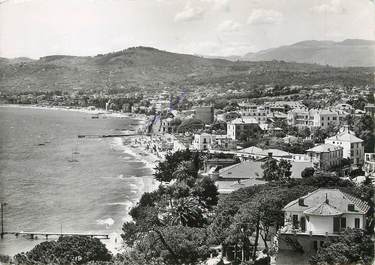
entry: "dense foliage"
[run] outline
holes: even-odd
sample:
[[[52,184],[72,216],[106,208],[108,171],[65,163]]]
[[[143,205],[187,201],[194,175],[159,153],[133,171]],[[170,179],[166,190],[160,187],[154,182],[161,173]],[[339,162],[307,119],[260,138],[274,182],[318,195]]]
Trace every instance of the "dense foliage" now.
[[[56,241],[49,241],[43,242],[34,247],[31,251],[25,253],[17,254],[14,258],[16,263],[24,265],[39,264],[55,264],[59,265],[74,264],[84,264],[91,261],[108,261],[111,259],[111,255],[106,248],[103,243],[101,243],[99,239],[82,236],[70,236],[66,237],[61,237]]]
[[[374,256],[374,245],[371,239],[368,235],[365,235],[363,231],[348,228],[343,235],[325,243],[324,247],[319,249],[316,255],[312,256],[310,260],[310,264],[315,265],[333,265],[337,264],[346,265],[357,263],[355,264],[371,264]]]
[[[160,259],[169,264],[183,263],[188,264],[195,263],[208,257],[209,253],[206,228],[208,224],[213,207],[217,204],[218,198],[217,188],[211,178],[198,176],[198,171],[202,162],[199,153],[193,153],[188,150],[168,155],[164,162],[159,163],[154,177],[162,182],[157,191],[144,194],[137,205],[130,211],[133,221],[124,223],[122,237],[127,245],[144,254],[146,260]]]

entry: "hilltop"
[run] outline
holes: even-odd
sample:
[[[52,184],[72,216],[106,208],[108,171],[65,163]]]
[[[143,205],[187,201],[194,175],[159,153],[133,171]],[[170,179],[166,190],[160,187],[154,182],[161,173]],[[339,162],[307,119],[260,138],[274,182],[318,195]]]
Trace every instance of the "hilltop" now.
[[[237,57],[236,56],[228,57],[228,59],[251,61],[260,61],[281,60],[289,62],[308,63],[314,63],[324,65],[329,65],[339,67],[347,67],[351,66],[360,67],[364,67],[375,66],[375,41],[356,39],[347,39],[341,42],[327,41],[320,41],[312,40],[304,41],[289,45],[264,50],[254,53],[249,53],[243,56]]]
[[[168,87],[191,86],[201,85],[206,86],[224,86],[230,83],[235,86],[245,88],[260,84],[310,84],[339,82],[337,83],[360,85],[371,83],[373,70],[369,68],[337,68],[322,66],[317,64],[289,63],[282,61],[267,61],[261,62],[233,61],[222,59],[202,58],[204,57],[169,52],[147,47],[137,47],[106,54],[101,54],[94,56],[79,56],[57,55],[43,57],[37,60],[33,60],[26,58],[8,59],[0,58],[0,91],[44,91],[59,90],[63,91],[80,90],[102,91],[107,90],[120,90],[135,91]]]

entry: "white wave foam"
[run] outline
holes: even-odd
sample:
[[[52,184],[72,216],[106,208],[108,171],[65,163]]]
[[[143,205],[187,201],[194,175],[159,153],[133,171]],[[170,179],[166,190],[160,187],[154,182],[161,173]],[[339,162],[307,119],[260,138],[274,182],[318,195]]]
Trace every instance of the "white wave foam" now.
[[[129,202],[127,201],[125,202],[119,202],[107,203],[107,205],[115,205],[113,206],[118,205],[125,206],[129,206]]]
[[[105,218],[107,219],[100,219],[96,220],[96,223],[99,225],[104,225],[106,226],[106,230],[107,229],[115,223],[114,219],[110,218]]]

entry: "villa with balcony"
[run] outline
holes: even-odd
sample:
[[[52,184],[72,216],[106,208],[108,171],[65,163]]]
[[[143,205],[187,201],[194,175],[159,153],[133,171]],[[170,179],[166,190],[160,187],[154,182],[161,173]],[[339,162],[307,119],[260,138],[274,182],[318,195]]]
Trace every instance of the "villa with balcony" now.
[[[333,189],[321,188],[287,204],[283,209],[285,214],[284,225],[280,230],[279,247],[280,250],[290,250],[297,245],[302,248],[306,252],[315,251],[321,247],[323,243],[333,237],[337,237],[348,228],[365,229],[366,225],[366,215],[370,208],[367,203],[349,194],[343,192],[338,189]]]

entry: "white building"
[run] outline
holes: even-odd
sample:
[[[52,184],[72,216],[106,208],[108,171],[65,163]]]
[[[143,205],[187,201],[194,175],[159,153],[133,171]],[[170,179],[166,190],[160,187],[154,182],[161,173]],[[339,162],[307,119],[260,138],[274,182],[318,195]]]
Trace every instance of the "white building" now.
[[[366,223],[366,214],[370,208],[368,204],[353,196],[343,192],[338,189],[325,189],[321,188],[289,203],[283,209],[285,215],[284,226],[280,231],[281,237],[279,241],[279,249],[288,249],[288,245],[283,243],[283,239],[291,235],[298,241],[305,251],[316,250],[329,238],[335,237],[339,235],[347,228],[365,229]]]
[[[201,134],[195,134],[194,137],[192,145],[193,149],[198,150],[207,150],[211,149],[211,147],[215,140],[215,135],[212,135],[207,133],[203,133]]]
[[[365,176],[370,178],[374,184],[375,180],[375,153],[365,153],[364,160],[364,164],[363,169],[365,172]]]
[[[247,108],[243,110],[240,111],[241,116],[245,118],[253,118],[259,122],[257,123],[266,123],[267,121],[267,111],[264,106],[256,106],[256,108],[255,109],[252,105]]]
[[[228,138],[230,138],[234,140],[238,140],[244,138],[250,137],[256,134],[260,133],[261,129],[259,128],[258,121],[253,118],[249,118],[243,117],[245,118],[238,118],[227,123],[227,134]]]
[[[192,144],[192,149],[199,150],[230,150],[235,148],[236,146],[235,141],[234,141],[230,138],[227,137],[227,135],[219,135],[204,133],[200,134],[195,134],[194,137]]]
[[[294,109],[288,112],[287,121],[288,125],[302,127],[317,127],[326,128],[331,125],[338,126],[344,115],[340,112],[323,109],[316,110],[316,109],[309,110],[303,109]]]
[[[338,146],[341,146],[343,149],[343,158],[347,158],[351,160],[354,165],[361,165],[363,164],[364,152],[363,140],[355,136],[353,132],[349,131],[350,130],[346,127],[345,127],[336,135],[332,137],[326,139],[325,142],[326,143]]]

